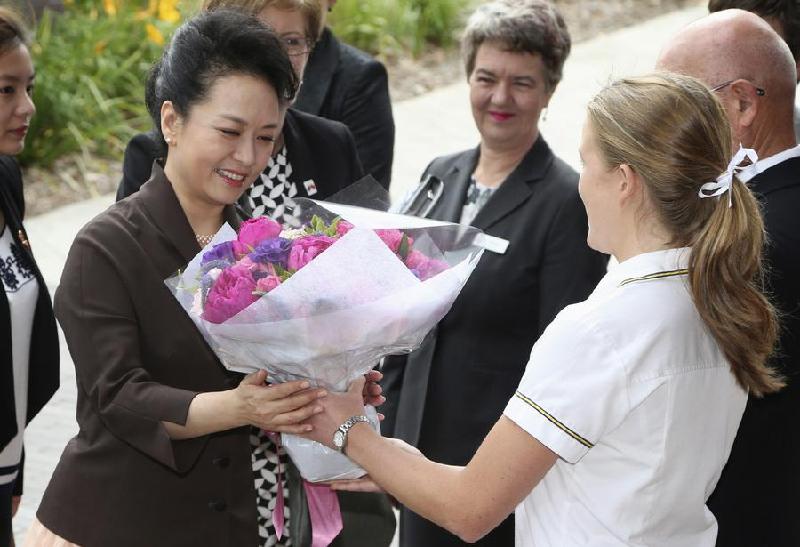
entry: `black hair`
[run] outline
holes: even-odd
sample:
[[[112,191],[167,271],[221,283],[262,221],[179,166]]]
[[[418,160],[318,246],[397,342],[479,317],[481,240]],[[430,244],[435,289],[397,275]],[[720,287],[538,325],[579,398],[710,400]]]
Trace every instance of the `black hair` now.
[[[20,16],[10,8],[0,7],[0,53],[4,53],[8,50],[21,44],[28,45],[28,35]]]
[[[210,89],[217,78],[237,73],[249,75],[262,79],[274,88],[280,102],[285,105],[292,100],[298,88],[299,83],[282,42],[273,32],[254,17],[238,11],[224,9],[199,14],[187,21],[178,28],[161,58],[151,69],[146,86],[145,101],[161,145],[165,147],[161,125],[161,107],[165,101],[171,101],[177,113],[185,118],[193,105],[206,99]]]
[[[796,62],[800,61],[800,7],[797,0],[709,0],[708,7],[710,13],[730,9],[739,9],[755,13],[763,18],[771,17],[776,19],[781,24],[784,38],[787,43]]]

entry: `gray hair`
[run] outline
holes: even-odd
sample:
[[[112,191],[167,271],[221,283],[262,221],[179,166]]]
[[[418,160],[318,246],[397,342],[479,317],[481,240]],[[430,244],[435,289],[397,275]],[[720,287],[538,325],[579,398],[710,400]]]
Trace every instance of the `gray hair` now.
[[[495,0],[478,8],[470,17],[462,39],[462,50],[467,76],[472,74],[478,49],[485,42],[497,43],[510,52],[540,54],[546,71],[546,83],[549,90],[553,90],[562,78],[564,63],[570,53],[571,39],[562,15],[551,3],[545,0]]]

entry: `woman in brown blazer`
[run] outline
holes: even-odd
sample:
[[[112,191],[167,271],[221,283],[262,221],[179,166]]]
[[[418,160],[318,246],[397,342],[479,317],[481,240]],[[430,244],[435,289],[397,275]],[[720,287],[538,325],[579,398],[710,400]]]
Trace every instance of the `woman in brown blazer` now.
[[[27,540],[32,545],[54,544],[59,538],[83,546],[255,546],[258,542],[255,494],[248,435],[251,425],[273,431],[301,432],[308,429],[299,423],[316,410],[315,399],[324,394],[299,381],[268,387],[263,371],[244,378],[225,369],[162,281],[186,265],[225,221],[237,226],[233,204],[266,166],[286,106],[296,90],[297,80],[279,39],[252,17],[226,10],[197,16],[180,27],[150,77],[147,92],[148,107],[169,146],[167,158],[137,194],[110,207],[81,230],[70,251],[55,300],[56,314],[62,325],[76,368],[78,387],[77,418],[81,430],[68,444],[49,484]],[[247,51],[262,51],[258,56],[242,55]]]

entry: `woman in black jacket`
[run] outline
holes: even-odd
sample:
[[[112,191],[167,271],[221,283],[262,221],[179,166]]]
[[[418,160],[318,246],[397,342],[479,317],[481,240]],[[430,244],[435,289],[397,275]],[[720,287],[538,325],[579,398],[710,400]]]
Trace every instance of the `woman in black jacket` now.
[[[35,263],[23,224],[24,208],[21,173],[13,156],[21,152],[31,116],[36,111],[31,98],[34,72],[23,29],[15,15],[5,8],[0,8],[0,276],[4,290],[0,299],[0,546],[12,544],[11,519],[18,505],[22,489],[22,446],[24,428],[57,390],[59,379],[58,364],[59,360],[58,337],[49,294],[41,274]]]

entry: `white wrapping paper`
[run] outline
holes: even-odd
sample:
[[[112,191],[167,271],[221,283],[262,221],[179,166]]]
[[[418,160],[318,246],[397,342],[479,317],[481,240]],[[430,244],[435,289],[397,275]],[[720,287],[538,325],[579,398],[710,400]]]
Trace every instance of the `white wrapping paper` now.
[[[210,323],[201,318],[193,293],[199,284],[201,256],[215,244],[236,238],[235,232],[226,224],[208,247],[195,257],[182,274],[165,281],[225,366],[231,370],[247,373],[266,368],[272,383],[308,378],[312,385],[343,392],[351,381],[369,371],[386,355],[412,351],[447,312],[480,259],[483,250],[476,241],[481,232],[475,228],[358,208],[300,199],[304,219],[316,214],[328,221],[339,215],[355,227],[283,283],[238,314],[221,324]],[[320,444],[292,435],[283,434],[283,444],[304,478],[311,481],[358,478],[365,472],[342,455]],[[423,282],[418,279],[374,232],[375,228],[403,230],[414,239],[414,249],[448,264],[448,269]],[[364,410],[379,431],[376,412],[371,407]]]

